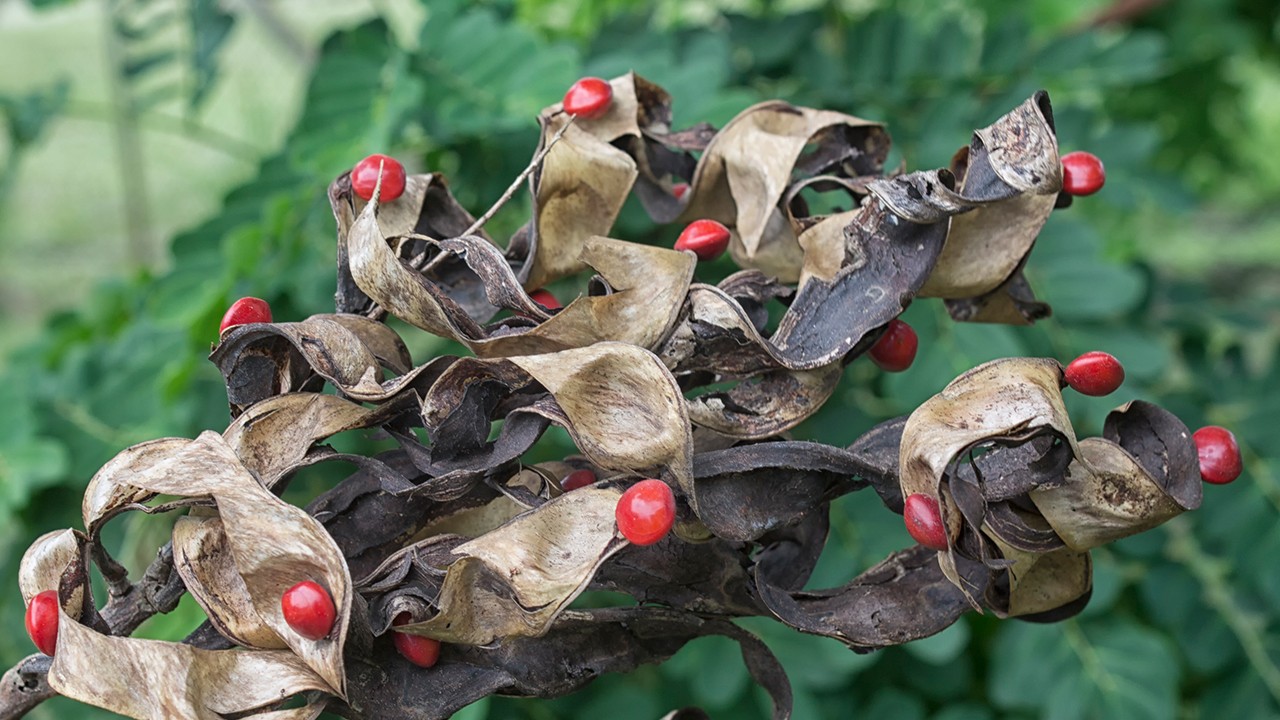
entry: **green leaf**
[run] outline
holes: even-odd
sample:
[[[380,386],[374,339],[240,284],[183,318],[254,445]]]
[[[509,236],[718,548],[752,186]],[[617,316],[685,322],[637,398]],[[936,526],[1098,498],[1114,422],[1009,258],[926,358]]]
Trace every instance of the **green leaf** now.
[[[931,717],[931,720],[994,720],[994,716],[989,708],[971,704],[959,704],[949,706]]]
[[[1093,258],[1077,257],[1042,267],[1033,262],[1027,273],[1038,294],[1051,304],[1057,317],[1065,321],[1095,320],[1115,317],[1134,309],[1143,299],[1147,285],[1144,277],[1131,267],[1107,264]]]
[[[194,78],[189,91],[188,106],[193,109],[202,104],[212,87],[218,71],[218,53],[230,35],[235,23],[235,16],[223,10],[218,0],[192,0],[188,14],[191,41],[188,59]]]
[[[487,696],[465,707],[453,715],[453,720],[486,720],[489,715],[490,697]]]
[[[1165,720],[1175,716],[1180,669],[1167,639],[1151,630],[1135,624],[1117,621],[1093,622],[1068,621],[1057,625],[1040,625],[1011,622],[1002,625],[995,646],[995,655],[988,683],[990,696],[996,705],[1004,709],[1037,711],[1047,720],[1084,720],[1088,718],[1125,718],[1129,720]]]
[[[714,710],[722,710],[733,704],[748,686],[750,680],[737,642],[717,635],[693,640],[661,667],[663,674],[674,680],[687,679],[698,705]]]
[[[953,661],[968,648],[970,637],[969,626],[963,622],[957,622],[939,634],[913,641],[903,645],[903,649],[922,661],[935,665],[943,665]]]
[[[897,688],[889,687],[879,690],[862,710],[860,716],[870,718],[893,718],[897,720],[924,720],[926,713],[923,701],[913,694],[909,694]]]

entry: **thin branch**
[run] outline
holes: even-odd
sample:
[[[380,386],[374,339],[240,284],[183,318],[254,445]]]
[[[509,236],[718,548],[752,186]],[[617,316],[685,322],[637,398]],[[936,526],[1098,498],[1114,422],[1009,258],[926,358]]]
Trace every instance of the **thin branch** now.
[[[538,152],[530,163],[517,177],[498,200],[487,211],[462,233],[463,237],[475,234],[494,214],[512,198],[522,184],[542,162],[550,151],[561,138],[576,118],[576,115],[569,115],[568,120],[551,138],[544,148]]]

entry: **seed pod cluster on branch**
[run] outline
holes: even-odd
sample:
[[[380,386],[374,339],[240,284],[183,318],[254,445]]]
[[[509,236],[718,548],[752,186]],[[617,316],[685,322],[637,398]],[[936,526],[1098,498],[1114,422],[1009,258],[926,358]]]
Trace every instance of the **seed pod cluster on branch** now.
[[[543,135],[527,178],[533,216],[505,243],[495,242],[437,174],[409,174],[385,156],[338,177],[328,189],[338,233],[336,313],[271,323],[270,308],[225,322],[211,359],[224,376],[232,420],[225,432],[151,441],[124,450],[94,475],[83,498],[84,528],[37,539],[21,562],[23,598],[57,591],[57,639],[47,682],[58,693],[131,717],[304,719],[328,710],[350,718],[442,718],[488,694],[549,698],[576,691],[600,675],[664,661],[695,637],[722,635],[738,641],[751,676],[770,693],[776,718],[790,717],[791,690],[782,668],[764,644],[729,620],[755,614],[868,651],[936,634],[970,610],[1045,622],[1070,617],[1086,604],[1092,587],[1089,549],[1156,525],[1201,503],[1197,446],[1178,418],[1148,403],[1132,402],[1110,414],[1103,437],[1078,439],[1064,408],[1065,369],[1054,359],[1007,358],[966,372],[909,416],[887,421],[841,447],[790,439],[787,433],[828,401],[848,364],[871,349],[914,298],[941,298],[956,321],[1028,324],[1048,314],[1021,274],[1033,244],[1062,193],[1062,169],[1048,96],[1040,92],[974,135],[946,169],[885,173],[891,137],[879,122],[773,101],[749,107],[724,127],[671,128],[671,99],[663,89],[631,73],[568,99],[581,115],[552,104],[539,117]],[[101,545],[102,527],[123,512],[182,512],[158,567],[173,570],[209,618],[183,643],[135,639],[112,607],[149,588],[131,585]],[[927,543],[902,548],[840,588],[804,590],[826,541],[831,500],[869,487]],[[689,250],[641,244],[609,235],[632,191],[657,223],[708,223]],[[297,470],[328,461],[355,465],[354,472],[300,509],[280,497]],[[474,356],[412,357],[387,317],[458,343]],[[325,439],[355,429],[377,430],[398,446],[373,456],[338,453]],[[565,429],[581,453],[560,462],[528,463],[524,457],[553,424]],[[740,270],[714,285],[697,281],[701,248],[724,245]],[[590,588],[626,593],[637,606],[575,610],[572,602]],[[560,303],[540,289],[558,279],[590,274],[586,294]],[[841,194],[852,210],[813,216],[803,191]],[[100,613],[89,580],[90,562],[99,564],[113,596]],[[899,370],[912,360],[888,352],[881,366]],[[786,308],[772,331],[769,309]],[[427,637],[439,645],[392,641]]]

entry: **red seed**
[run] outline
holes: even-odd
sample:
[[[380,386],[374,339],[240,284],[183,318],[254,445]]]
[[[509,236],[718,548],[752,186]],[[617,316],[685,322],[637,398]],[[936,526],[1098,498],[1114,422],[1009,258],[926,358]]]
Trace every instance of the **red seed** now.
[[[580,469],[572,472],[565,476],[561,481],[561,486],[565,492],[567,492],[592,484],[597,480],[595,473],[591,470],[587,469]]]
[[[245,297],[238,300],[231,305],[223,316],[220,326],[220,334],[224,332],[229,328],[239,325],[255,323],[267,323],[272,322],[272,315],[270,306],[266,301],[255,297]]]
[[[1076,151],[1063,156],[1061,160],[1063,171],[1063,191],[1074,196],[1086,196],[1098,192],[1103,186],[1105,182],[1105,170],[1102,162],[1098,157],[1088,152]]]
[[[1192,436],[1197,448],[1202,479],[1210,484],[1226,484],[1232,482],[1241,474],[1243,467],[1242,457],[1237,441],[1231,432],[1219,426],[1206,426],[1196,431]]]
[[[579,80],[572,85],[566,93],[563,100],[564,111],[584,119],[594,119],[603,115],[607,112],[612,99],[613,92],[610,84],[605,80],[594,77],[587,77]]]
[[[33,643],[44,655],[53,656],[56,649],[59,619],[59,602],[57,592],[53,590],[47,590],[36,595],[27,606],[25,619],[26,629]]]
[[[329,635],[335,624],[337,615],[333,600],[328,592],[318,583],[308,580],[299,583],[288,589],[282,596],[281,601],[282,613],[289,626],[300,635],[311,640],[319,640]]]
[[[671,488],[659,479],[645,479],[633,485],[624,492],[616,507],[615,515],[618,528],[626,539],[636,545],[651,545],[661,540],[670,530],[675,520],[675,500]]]
[[[699,259],[705,261],[713,260],[720,255],[727,249],[730,239],[730,232],[727,227],[717,221],[706,219],[701,219],[688,224],[680,234],[674,246],[676,250],[688,250],[694,252]]]
[[[538,289],[529,294],[531,299],[545,308],[549,310],[560,309],[562,306],[555,296],[545,289]]]
[[[435,665],[439,659],[441,643],[433,638],[402,632],[393,632],[393,642],[398,652],[410,662],[421,667],[429,668]],[[411,623],[412,618],[409,612],[402,612],[393,621],[393,626],[399,626]]]
[[[1080,356],[1067,365],[1064,373],[1067,384],[1080,393],[1091,396],[1105,396],[1115,391],[1124,382],[1125,374],[1122,364],[1113,356],[1102,351],[1091,351]]]
[[[382,181],[379,202],[386,203],[396,200],[403,194],[406,186],[406,172],[404,166],[398,161],[388,156],[380,154],[372,154],[359,161],[354,167],[351,173],[351,183],[354,193],[365,200],[371,200],[381,171]]]
[[[904,522],[909,533],[919,544],[941,552],[948,548],[947,533],[941,517],[938,501],[929,495],[918,493],[906,497],[904,512]]]
[[[913,362],[918,350],[918,338],[913,328],[907,323],[895,318],[888,325],[886,330],[869,351],[869,356],[876,365],[889,372],[902,372],[909,368]]]
[[[689,183],[677,183],[672,188],[672,195],[678,200],[683,198],[690,188]]]

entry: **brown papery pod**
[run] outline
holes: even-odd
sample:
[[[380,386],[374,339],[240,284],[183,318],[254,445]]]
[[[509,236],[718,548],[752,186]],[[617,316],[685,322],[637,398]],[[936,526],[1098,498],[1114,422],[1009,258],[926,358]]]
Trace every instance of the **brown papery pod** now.
[[[435,283],[401,258],[388,243],[395,238],[384,233],[376,216],[378,205],[370,202],[348,227],[339,226],[339,243],[347,247],[352,277],[361,290],[381,306],[408,323],[432,333],[461,342],[477,354],[486,357],[546,353],[612,339],[652,348],[666,335],[692,278],[694,259],[685,253],[619,241],[588,234],[573,241],[574,268],[593,266],[614,291],[606,296],[579,298],[552,316],[531,300],[505,259],[482,238],[462,237],[434,241],[441,251],[462,258],[472,274],[464,281],[482,289],[486,300],[544,322],[533,328],[526,322],[503,321],[485,328],[454,297],[454,288]]]
[[[230,576],[229,561],[244,588],[234,581],[226,590],[231,596],[243,598],[244,589],[264,624],[282,638],[286,645],[328,685],[327,691],[342,697],[346,691],[342,652],[350,613],[352,590],[346,562],[331,537],[317,521],[301,509],[280,500],[255,479],[225,440],[215,433],[206,432],[197,439],[183,443],[146,443],[121,452],[127,459],[107,464],[113,469],[128,468],[129,472],[98,473],[90,484],[98,496],[111,496],[111,486],[187,498],[209,498],[215,503],[225,541],[211,536],[220,529],[206,526],[202,543],[225,543],[229,555],[194,552],[189,544],[185,556],[189,564],[207,560],[218,564],[215,568],[188,571],[203,582],[187,589],[193,592],[219,593],[221,588],[209,582]],[[337,622],[328,637],[314,642],[296,633],[283,619],[280,599],[285,590],[304,580],[314,580],[326,588],[338,612]],[[203,607],[218,607],[221,602],[204,597]],[[86,516],[86,524],[91,525],[96,518]]]
[[[799,231],[778,207],[806,147],[817,145],[816,153],[853,156],[866,155],[883,161],[890,144],[881,124],[837,112],[798,107],[777,99],[748,107],[726,125],[707,146],[691,183],[689,203],[679,220],[686,222],[704,218],[720,221],[734,231],[729,250],[741,268],[758,268],[786,282],[796,282],[804,258],[796,238]]]
[[[640,139],[640,124],[646,113],[637,94],[666,95],[664,91],[630,73],[610,80],[613,94],[607,113],[596,119],[578,119],[566,129],[569,119],[559,102],[543,110],[538,118],[542,129],[538,150],[542,150],[558,132],[565,131],[530,181],[535,203],[520,274],[524,287],[539,288],[555,280],[584,270],[586,266],[581,255],[586,242],[593,236],[607,236],[638,175],[637,162],[629,153],[616,146]]]
[[[92,601],[86,550],[87,539],[83,533],[70,529],[49,532],[39,538],[25,551],[20,564],[18,579],[24,606],[29,604],[37,594],[50,590],[59,591],[60,603],[71,616],[80,617],[85,609],[86,601]]]
[[[333,692],[331,684],[321,679],[303,659],[288,651],[203,650],[183,644],[104,635],[79,623],[64,612],[60,615],[58,650],[49,672],[49,684],[64,696],[139,720],[170,718],[177,720],[204,720],[248,714],[271,720],[313,720],[323,709],[323,703],[292,709],[273,710],[282,700],[309,691]]]
[[[398,626],[395,631],[422,634],[451,643],[486,645],[500,638],[543,635],[563,609],[586,588],[599,565],[627,543],[617,536],[614,513],[621,492],[618,488],[588,487],[565,494],[515,518],[500,527],[457,547],[452,552],[458,559],[449,564],[438,599],[439,614],[423,622]]]
[[[507,358],[534,378],[552,394],[568,421],[566,428],[583,454],[600,468],[637,474],[666,470],[693,503],[691,431],[685,401],[676,382],[659,359],[641,348],[621,343],[599,343],[588,347],[551,354]]]
[[[1089,438],[1080,442],[1080,458],[1067,469],[1068,483],[1058,487],[1033,490],[1029,497],[1068,547],[1081,551],[1150,529],[1181,513],[1198,507],[1203,496],[1197,451],[1188,429],[1175,415],[1149,403],[1135,400],[1112,412],[1107,419],[1103,438]]]
[[[1010,561],[1007,572],[994,578],[985,595],[986,604],[999,617],[1032,616],[1062,608],[1081,598],[1087,598],[1092,589],[1092,562],[1088,552],[1078,552],[1065,547],[1042,553],[1024,551],[1006,544],[997,537],[991,537],[992,541],[998,546],[1004,559]]]
[[[948,578],[963,590],[975,609],[980,607],[977,597],[980,588],[964,582],[955,565],[956,541],[971,537],[981,548],[984,542],[980,529],[983,518],[976,518],[979,528],[967,524],[951,490],[943,481],[948,469],[962,453],[986,441],[1028,439],[1039,431],[1050,430],[1069,445],[1074,456],[1080,455],[1061,395],[1061,365],[1052,359],[1006,358],[985,363],[961,375],[910,415],[903,432],[900,450],[900,482],[903,498],[919,492],[938,499],[943,521],[948,530],[948,551],[939,554],[939,561]]]
[[[971,144],[957,155],[950,168],[958,180],[954,192],[934,185],[926,190],[899,185],[895,178],[872,182],[868,189],[891,205],[899,214],[918,222],[936,222],[943,216],[951,218],[946,244],[928,281],[920,291],[920,296],[959,299],[984,297],[1009,282],[1025,261],[1040,231],[1052,211],[1061,185],[1061,166],[1048,95],[1041,91],[988,127],[975,131]],[[1015,322],[1028,325],[1031,318],[998,312],[999,305],[990,309],[972,308],[955,319],[979,322]]]
[[[371,409],[336,396],[309,392],[281,395],[264,400],[249,407],[235,419],[223,434],[223,438],[239,458],[241,463],[267,488],[272,488],[284,477],[303,463],[313,444],[338,433],[353,429],[374,427],[405,411],[394,403],[388,402]],[[425,366],[432,370],[448,366],[455,358],[438,358]]]
[[[174,526],[172,539],[175,569],[182,578],[184,584],[219,633],[237,645],[257,649],[284,649],[288,645],[261,617],[254,605],[253,598],[237,569],[221,519],[217,517],[186,516],[178,519]]]
[[[236,416],[246,407],[269,397],[303,389],[312,377],[319,377],[352,399],[367,402],[379,402],[396,393],[416,377],[408,351],[395,331],[383,324],[361,316],[349,315],[315,315],[301,322],[244,325],[231,329],[209,358],[222,371],[228,390],[228,400]],[[398,374],[395,380],[384,383],[384,367]]]

